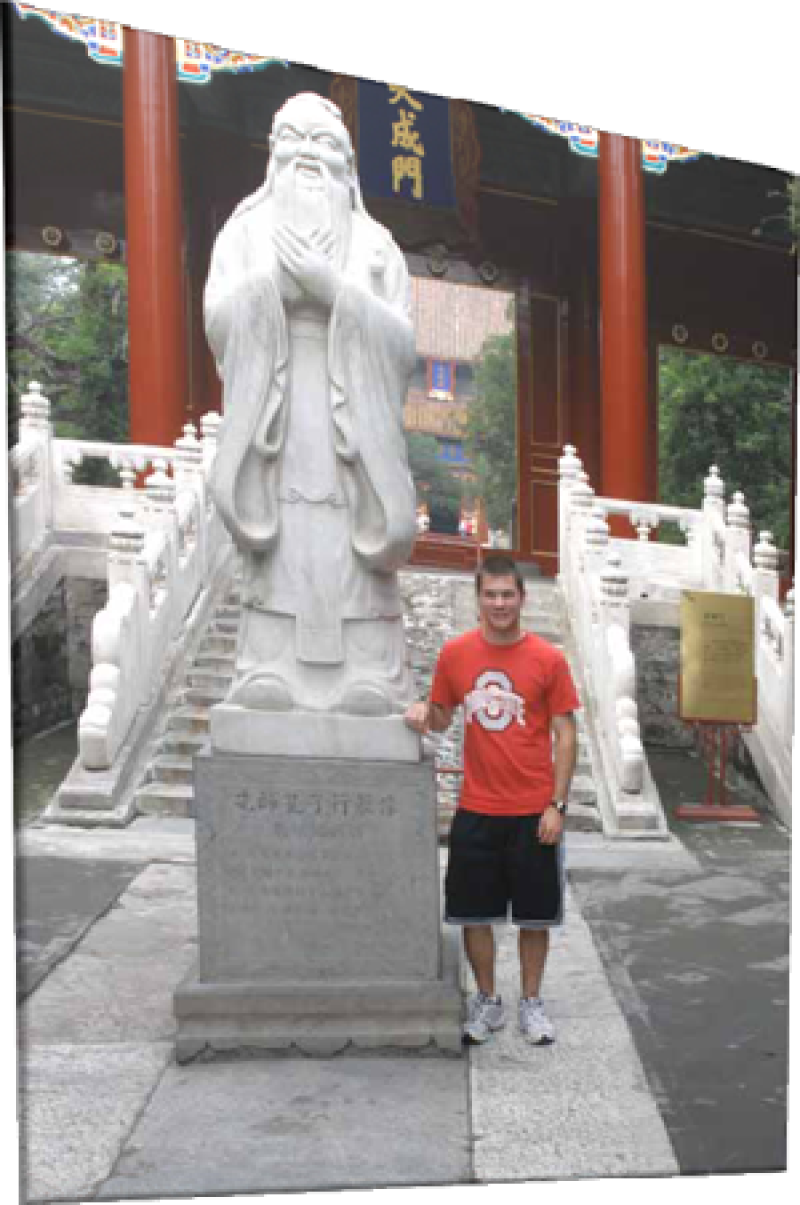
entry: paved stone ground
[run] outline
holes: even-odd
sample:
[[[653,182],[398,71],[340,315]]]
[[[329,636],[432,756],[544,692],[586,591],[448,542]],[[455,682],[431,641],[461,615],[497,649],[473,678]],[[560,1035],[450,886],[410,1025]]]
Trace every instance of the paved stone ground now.
[[[691,825],[674,819],[674,806],[703,796],[704,774],[696,759],[656,753],[650,760],[674,832],[671,842],[608,841],[599,834],[568,834],[568,922],[554,937],[544,994],[558,1028],[557,1044],[547,1051],[524,1046],[512,1023],[494,1042],[461,1058],[348,1056],[322,1061],[297,1058],[175,1066],[170,995],[195,954],[193,822],[147,818],[122,831],[83,831],[28,824],[17,843],[19,932],[24,942],[19,1017],[23,1200],[47,1202],[419,1184],[445,1184],[777,1170],[785,1166],[790,842],[787,833],[767,815],[760,826]],[[517,996],[515,940],[511,929],[498,929],[500,987],[513,1011]],[[47,794],[45,757],[28,761],[20,803],[26,816],[38,812],[34,798]]]
[[[675,819],[675,806],[704,797],[705,769],[696,758],[651,752],[650,763],[669,814],[672,830],[696,860],[696,867],[652,875],[646,867],[629,866],[624,874],[576,870],[570,877],[582,914],[590,927],[612,987],[621,1002],[656,1100],[661,1108],[682,1172],[694,1173],[777,1170],[786,1166],[786,1079],[788,1052],[790,897],[790,848],[787,833],[766,813],[760,825],[739,826],[692,823]]]
[[[40,1202],[425,1184],[453,1184],[778,1169],[785,1165],[786,1005],[788,994],[788,843],[786,834],[770,822],[756,829],[695,828],[666,843],[610,842],[599,834],[570,834],[567,849],[569,893],[566,926],[555,934],[544,992],[559,1032],[553,1049],[528,1048],[514,1030],[517,978],[514,932],[498,928],[500,988],[511,1010],[510,1025],[492,1043],[461,1058],[348,1056],[320,1061],[292,1057],[178,1067],[174,1062],[171,994],[194,956],[195,919],[192,821],[145,819],[118,833],[29,826],[19,837],[20,864],[47,875],[51,894],[28,894],[25,913],[43,936],[64,930],[52,902],[62,897],[83,934],[58,964],[48,966],[19,1009],[23,1199]],[[114,866],[129,885],[112,901],[81,889],[81,875],[96,865],[110,890]]]
[[[24,999],[75,946],[93,923],[111,907],[141,869],[139,864],[98,859],[78,860],[68,863],[46,856],[16,859],[15,872],[16,896],[17,1000]]]

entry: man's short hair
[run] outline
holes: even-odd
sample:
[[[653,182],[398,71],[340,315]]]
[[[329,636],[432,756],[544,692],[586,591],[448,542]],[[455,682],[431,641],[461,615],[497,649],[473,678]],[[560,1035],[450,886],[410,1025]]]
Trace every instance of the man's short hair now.
[[[513,576],[520,595],[524,595],[525,591],[523,578],[513,557],[504,552],[493,551],[486,554],[479,564],[476,572],[475,581],[476,594],[480,593],[484,577]]]

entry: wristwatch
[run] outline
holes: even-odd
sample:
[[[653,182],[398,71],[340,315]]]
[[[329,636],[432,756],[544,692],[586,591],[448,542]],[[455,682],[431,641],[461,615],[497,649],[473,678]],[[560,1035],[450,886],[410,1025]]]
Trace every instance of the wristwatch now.
[[[565,801],[552,800],[551,804],[562,817],[566,815],[568,808],[568,803]]]

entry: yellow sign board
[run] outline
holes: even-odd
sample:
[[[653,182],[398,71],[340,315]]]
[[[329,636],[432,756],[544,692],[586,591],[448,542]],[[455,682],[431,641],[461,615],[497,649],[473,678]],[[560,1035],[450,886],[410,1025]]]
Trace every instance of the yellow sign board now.
[[[682,591],[680,613],[681,629],[679,703],[680,715],[684,720],[749,725],[756,722],[755,627],[754,601],[752,597],[708,592]]]

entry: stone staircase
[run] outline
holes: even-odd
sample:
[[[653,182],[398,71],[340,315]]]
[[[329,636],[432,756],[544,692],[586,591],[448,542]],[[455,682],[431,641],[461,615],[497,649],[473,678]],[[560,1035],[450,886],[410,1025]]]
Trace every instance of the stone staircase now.
[[[240,619],[240,599],[238,583],[234,582],[217,607],[190,663],[184,681],[171,697],[163,726],[156,740],[143,782],[136,792],[136,806],[139,813],[188,817],[193,815],[193,757],[208,743],[209,709],[224,698],[232,681],[238,628]]]
[[[209,709],[225,697],[232,680],[240,612],[239,582],[236,578],[218,605],[190,660],[184,681],[171,695],[164,721],[154,741],[144,776],[135,796],[137,809],[142,814],[185,817],[193,816],[193,757],[208,743]],[[407,612],[406,633],[418,694],[427,691],[435,658],[444,640],[476,625],[476,610],[472,574],[441,575],[435,572],[407,571],[401,575]],[[461,729],[458,713],[449,733],[437,742],[437,828],[441,840],[447,837],[461,786]],[[602,831],[589,748],[580,711],[578,715],[578,762],[572,786],[566,829],[573,831]],[[522,625],[563,648],[564,618],[560,592],[553,582],[528,582]]]

